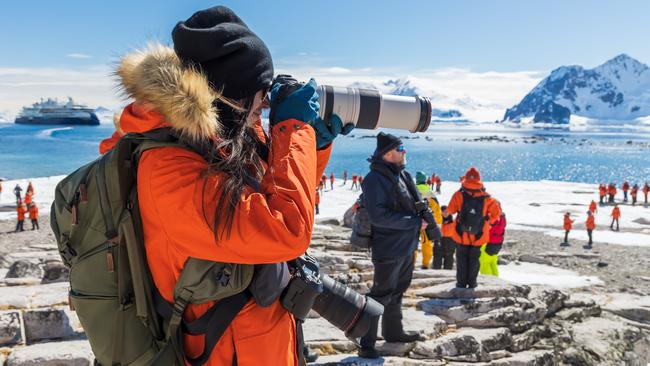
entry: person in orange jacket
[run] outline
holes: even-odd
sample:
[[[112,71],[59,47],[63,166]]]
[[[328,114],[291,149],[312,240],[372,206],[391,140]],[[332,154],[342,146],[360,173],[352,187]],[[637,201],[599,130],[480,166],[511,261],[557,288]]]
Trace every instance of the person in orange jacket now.
[[[357,185],[358,177],[357,175],[352,175],[352,182],[351,189],[356,189],[354,188],[358,189],[358,183]]]
[[[442,237],[441,241],[443,264],[443,268],[449,270],[453,269],[454,261],[454,256],[457,244],[454,241],[453,237],[453,233],[455,230],[455,224],[451,215],[443,217],[441,232],[442,232]],[[442,206],[441,209],[444,212],[447,208],[447,206]]]
[[[29,216],[32,226],[32,230],[39,229],[40,229],[38,221],[38,208],[35,203],[32,203],[32,204],[28,206],[29,210]]]
[[[572,228],[572,224],[573,224],[575,220],[570,219],[570,213],[566,212],[564,215],[563,229],[565,230],[565,235],[564,242],[560,244],[562,245],[560,246],[568,246],[570,245],[568,241],[568,236]]]
[[[436,176],[436,182],[435,180],[436,189],[435,187],[436,193],[440,194],[441,192],[441,186],[442,182],[440,177],[438,176]]]
[[[609,197],[608,202],[610,203],[614,203],[615,198],[617,191],[616,186],[614,183],[610,183],[608,187],[608,193]]]
[[[358,178],[359,185],[361,185],[363,182],[363,176],[360,175]]]
[[[593,242],[592,238],[593,230],[595,230],[596,226],[595,222],[595,218],[591,211],[587,211],[586,229],[587,231],[589,240],[587,245],[582,248],[588,249],[592,249]]]
[[[16,225],[15,232],[22,231],[24,231],[24,224],[25,214],[27,211],[26,207],[22,201],[19,201],[17,205],[17,223]]]
[[[335,177],[333,172],[331,172],[330,177],[330,185],[332,191],[334,186]]]
[[[644,195],[644,204],[647,205],[648,203],[648,194],[650,191],[650,187],[648,184],[648,182],[645,182],[644,187],[643,185],[642,191]]]
[[[33,197],[31,192],[30,191],[26,191],[24,202],[27,207],[29,207],[30,206],[33,200]]]
[[[612,211],[611,215],[612,219],[612,223],[610,225],[610,229],[613,230],[614,230],[614,223],[616,223],[616,227],[615,231],[620,231],[619,228],[619,221],[621,214],[620,209],[617,204],[615,206]]]
[[[227,263],[260,264],[282,263],[304,254],[310,244],[315,212],[315,189],[329,159],[333,138],[341,131],[348,133],[352,125],[341,126],[341,121],[336,115],[326,122],[318,118],[316,84],[313,79],[277,103],[274,120],[269,121],[269,136],[264,132],[261,119],[262,109],[269,105],[266,98],[273,76],[271,55],[263,42],[230,9],[220,6],[198,12],[188,19],[177,24],[172,34],[173,48],[156,44],[122,58],[117,70],[124,92],[135,100],[122,111],[115,134],[100,144],[100,153],[108,152],[125,133],[167,128],[198,151],[175,147],[164,147],[145,151],[138,162],[137,189],[143,227],[146,256],[156,288],[166,301],[173,302],[175,282],[189,257]],[[269,307],[261,307],[251,298],[225,330],[204,365],[297,365],[302,352],[296,345],[298,324],[278,299]],[[182,334],[186,357],[196,357],[204,351],[204,337]],[[188,305],[183,315],[184,321],[194,321],[204,314],[215,302]],[[271,99],[277,101],[277,87],[271,90]],[[228,41],[228,52],[224,51],[224,41]]]
[[[488,243],[490,226],[498,220],[501,214],[501,208],[497,201],[487,193],[481,179],[480,172],[472,166],[463,177],[461,189],[452,196],[444,216],[457,214],[455,220],[455,229],[452,234],[454,241],[458,244],[456,253],[457,271],[457,288],[474,288],[478,285],[476,281],[480,267],[479,259],[481,246]]]
[[[316,189],[315,204],[315,214],[318,215],[319,213],[320,197],[320,193],[319,195],[318,189]]]
[[[33,185],[31,181],[29,181],[28,184],[26,191],[26,193],[31,193],[33,196],[34,192],[34,188]]]
[[[589,211],[590,211],[595,214],[597,211],[597,205],[595,201],[593,200],[592,200],[589,206]]]
[[[599,197],[600,199],[599,204],[603,205],[604,203],[604,199],[607,193],[607,189],[605,185],[606,184],[601,183],[600,185],[599,183]]]
[[[628,192],[630,188],[630,186],[628,182],[626,181],[625,180],[621,187],[624,195],[623,201],[626,202],[628,202]]]
[[[638,192],[639,188],[638,184],[635,183],[630,192],[632,200],[632,204],[634,207],[637,201]]]

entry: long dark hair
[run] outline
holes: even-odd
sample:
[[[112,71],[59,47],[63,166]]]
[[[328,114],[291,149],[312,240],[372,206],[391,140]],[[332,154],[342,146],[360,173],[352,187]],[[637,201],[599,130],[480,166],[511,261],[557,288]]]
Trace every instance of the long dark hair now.
[[[235,210],[241,199],[242,194],[246,186],[258,189],[263,175],[263,161],[267,159],[268,147],[259,138],[253,127],[247,125],[247,117],[253,105],[255,96],[236,102],[221,99],[214,103],[219,112],[219,117],[222,127],[221,132],[218,139],[204,143],[198,147],[208,164],[208,170],[204,179],[202,191],[202,211],[206,222],[210,224],[205,211],[205,193],[211,176],[218,174],[223,177],[217,182],[218,196],[214,220],[212,224],[216,239],[229,238],[232,230]]]

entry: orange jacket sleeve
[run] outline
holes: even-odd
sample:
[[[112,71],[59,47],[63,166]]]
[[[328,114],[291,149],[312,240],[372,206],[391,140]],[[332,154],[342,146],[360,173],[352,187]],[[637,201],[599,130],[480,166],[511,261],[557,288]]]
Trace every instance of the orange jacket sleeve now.
[[[463,201],[462,194],[460,191],[456,191],[458,192],[455,192],[447,206],[446,212],[451,215],[458,213],[460,211]]]
[[[329,157],[330,148],[317,153],[315,146],[315,133],[311,126],[295,120],[287,120],[273,127],[269,167],[262,179],[259,192],[255,192],[251,187],[245,187],[240,202],[236,205],[230,237],[224,235],[216,239],[212,226],[220,190],[224,174],[206,174],[207,164],[199,155],[181,148],[163,148],[147,151],[141,159],[138,173],[140,204],[143,215],[159,221],[164,231],[164,236],[156,239],[168,241],[168,250],[178,251],[173,256],[179,255],[224,262],[254,264],[279,262],[295,258],[305,252],[309,244],[314,220],[315,189],[320,166],[324,167]],[[156,210],[145,215],[145,210]]]

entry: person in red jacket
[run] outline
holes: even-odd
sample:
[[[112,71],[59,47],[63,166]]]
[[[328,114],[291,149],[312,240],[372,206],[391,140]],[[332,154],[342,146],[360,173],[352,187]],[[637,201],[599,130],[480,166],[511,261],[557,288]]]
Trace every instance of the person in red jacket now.
[[[630,186],[628,182],[626,181],[625,180],[622,186],[622,190],[624,195],[623,201],[625,202],[628,202],[628,192],[630,188]]]
[[[442,252],[443,268],[449,270],[453,269],[454,261],[454,256],[456,249],[457,244],[454,241],[453,237],[453,233],[455,230],[455,224],[451,215],[447,215],[449,216],[443,217],[442,226],[441,233],[442,231],[442,237],[441,242]],[[441,206],[441,210],[444,212],[447,208],[447,206]]]
[[[480,264],[480,273],[488,275],[499,276],[498,265],[498,254],[503,244],[507,222],[505,214],[502,212],[498,220],[490,227],[489,242],[481,247]]]
[[[265,45],[236,14],[226,7],[219,6],[198,12],[188,19],[177,24],[172,34],[173,48],[158,44],[128,55],[120,61],[117,72],[123,91],[134,100],[122,111],[115,134],[100,144],[101,154],[110,151],[125,133],[142,132],[165,128],[195,149],[164,147],[144,151],[137,166],[137,190],[142,221],[146,257],[156,289],[167,302],[173,303],[175,285],[188,258],[219,262],[263,265],[289,261],[305,253],[310,243],[315,213],[315,189],[329,159],[332,142],[338,131],[349,132],[351,125],[342,126],[341,120],[334,116],[328,122],[318,118],[317,85],[312,79],[282,100],[278,100],[278,88],[271,88],[271,99],[275,106],[274,119],[269,121],[268,136],[262,125],[262,109],[268,106],[267,96],[274,73],[270,53]],[[278,299],[267,307],[259,306],[251,297],[224,331],[204,365],[297,365],[303,352],[297,345],[299,325]],[[182,333],[183,351],[188,358],[199,357],[205,350],[205,337]],[[182,318],[189,322],[200,318],[215,302],[188,304]]]
[[[615,205],[615,206],[612,211],[611,215],[612,219],[612,223],[610,225],[610,229],[613,230],[614,230],[614,223],[616,223],[616,227],[615,231],[619,231],[619,221],[621,214],[620,209],[618,205]]]
[[[592,249],[593,241],[592,234],[596,227],[594,215],[589,211],[587,211],[587,217],[586,224],[585,224],[588,235],[589,240],[587,245],[582,248],[588,249]]]
[[[25,214],[27,211],[26,207],[22,201],[18,201],[20,202],[17,205],[17,222],[15,230],[16,232],[20,231],[24,231],[24,224]]]
[[[330,177],[330,185],[332,191],[334,186],[335,177],[333,172],[331,172]]]
[[[570,245],[568,241],[568,236],[572,228],[572,224],[575,222],[570,217],[570,213],[568,212],[564,214],[563,228],[565,231],[565,235],[564,242],[560,244],[562,245],[560,246],[568,246]],[[592,212],[591,210],[588,212]]]
[[[639,188],[638,184],[635,183],[630,192],[632,200],[632,204],[634,207],[637,201],[638,192]]]
[[[599,197],[600,199],[599,204],[603,205],[604,203],[604,199],[607,193],[607,189],[605,185],[606,184],[601,183],[600,185],[599,183]]]
[[[436,176],[436,182],[435,180],[436,189],[435,187],[436,193],[440,194],[441,192],[441,186],[442,182],[440,177],[438,176]]]
[[[595,201],[593,200],[592,200],[589,206],[589,211],[590,211],[595,214],[597,211],[597,205]]]
[[[458,214],[455,219],[456,229],[452,234],[454,241],[458,244],[456,253],[457,267],[457,288],[476,288],[476,282],[480,267],[480,247],[488,243],[490,226],[498,220],[501,214],[501,209],[497,201],[487,193],[481,179],[480,172],[472,166],[466,173],[462,181],[461,189],[454,193],[443,216]]]
[[[609,197],[608,202],[610,203],[614,203],[616,194],[617,192],[616,186],[614,183],[610,183],[608,187],[608,193]]]
[[[343,177],[344,183],[343,181],[343,185],[344,187],[347,183],[348,174],[347,170],[344,170]]]
[[[38,208],[35,203],[33,203],[27,207],[29,207],[29,216],[32,226],[32,230],[39,229],[40,229],[38,221]]]
[[[363,176],[360,175],[358,178],[359,185],[361,185],[363,182]]]
[[[317,215],[319,214],[320,196],[318,189],[316,189],[315,202],[315,214]]]
[[[648,203],[648,194],[650,191],[650,187],[648,184],[648,182],[645,182],[644,187],[643,185],[642,191],[644,195],[644,204],[647,205]]]
[[[352,182],[351,189],[358,189],[358,187],[359,187],[357,183],[358,179],[358,176],[356,175],[352,175]]]

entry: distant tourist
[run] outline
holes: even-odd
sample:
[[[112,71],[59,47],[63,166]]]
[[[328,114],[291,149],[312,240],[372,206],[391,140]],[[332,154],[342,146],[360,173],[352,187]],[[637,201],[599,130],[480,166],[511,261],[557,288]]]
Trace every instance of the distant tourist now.
[[[32,230],[37,230],[41,228],[39,228],[38,217],[38,208],[36,204],[34,203],[30,203],[32,204],[28,206],[29,208],[29,217],[31,221],[32,226]]]
[[[347,170],[344,170],[343,177],[343,185],[344,187],[347,183],[348,174]]]
[[[619,221],[621,214],[620,209],[618,205],[615,205],[615,206],[612,211],[611,215],[612,219],[612,223],[610,225],[610,229],[614,230],[614,223],[616,223],[616,227],[615,231],[619,231]]]
[[[17,222],[15,231],[17,232],[20,231],[24,231],[24,224],[25,214],[27,210],[26,209],[25,205],[21,202],[20,201],[17,205]]]
[[[605,185],[606,184],[601,183],[600,185],[599,183],[599,194],[600,200],[599,202],[602,206],[604,203],[604,199],[607,193],[607,189]]]
[[[33,201],[33,196],[31,192],[29,191],[27,191],[25,195],[24,204],[28,207],[30,206]]]
[[[626,181],[625,180],[622,186],[622,189],[624,197],[623,200],[624,202],[628,202],[628,192],[630,188],[629,183]]]
[[[645,182],[644,187],[643,185],[642,191],[644,195],[644,204],[647,205],[648,203],[648,194],[650,191],[650,187],[648,184],[648,182]]]
[[[617,191],[616,186],[614,183],[610,183],[608,187],[608,193],[609,197],[608,202],[610,203],[614,203],[615,198]]]
[[[570,245],[568,241],[568,236],[572,228],[572,224],[573,224],[575,220],[570,219],[570,214],[571,213],[567,212],[564,214],[564,218],[563,227],[565,231],[565,236],[564,240],[561,244],[561,246],[568,246]],[[588,211],[593,213],[593,211]]]
[[[335,177],[333,172],[331,172],[330,177],[330,185],[332,191],[334,186]]]
[[[505,213],[502,212],[498,220],[490,227],[489,236],[489,242],[481,247],[480,264],[480,273],[483,274],[499,277],[498,266],[498,254],[503,246],[505,231],[507,223]]]
[[[358,182],[358,176],[356,175],[352,175],[352,182],[351,189],[358,189],[358,185],[357,180]]]
[[[14,189],[14,193],[16,197],[16,202],[22,202],[22,194],[21,194],[23,190],[20,186],[21,185],[17,184],[16,185]]]
[[[320,196],[319,191],[320,190],[316,189],[315,200],[315,214],[317,215],[319,214]]]
[[[436,193],[440,194],[441,192],[441,186],[442,182],[440,177],[438,176],[436,176],[436,182],[435,180],[436,189],[435,187]]]
[[[0,202],[1,200],[1,194],[3,189],[2,185],[2,181],[0,178]]]
[[[632,205],[635,206],[635,205],[637,201],[637,197],[639,188],[638,184],[635,183],[631,190]]]
[[[34,195],[34,188],[31,181],[29,181],[28,184],[27,188],[26,193],[30,193],[30,194]]]
[[[597,211],[597,205],[595,201],[593,200],[592,200],[589,206],[589,211],[590,211],[595,214]]]
[[[475,288],[480,267],[480,247],[488,243],[490,226],[494,224],[501,216],[501,209],[497,201],[487,193],[481,179],[480,172],[472,166],[466,173],[462,180],[461,189],[453,195],[447,208],[443,215],[456,215],[456,229],[454,233],[454,239],[458,245],[456,254],[457,268],[457,288]]]
[[[595,220],[595,218],[591,211],[587,211],[586,229],[588,234],[589,241],[587,246],[583,247],[586,249],[592,249],[593,241],[592,235],[593,231],[596,227]]]

